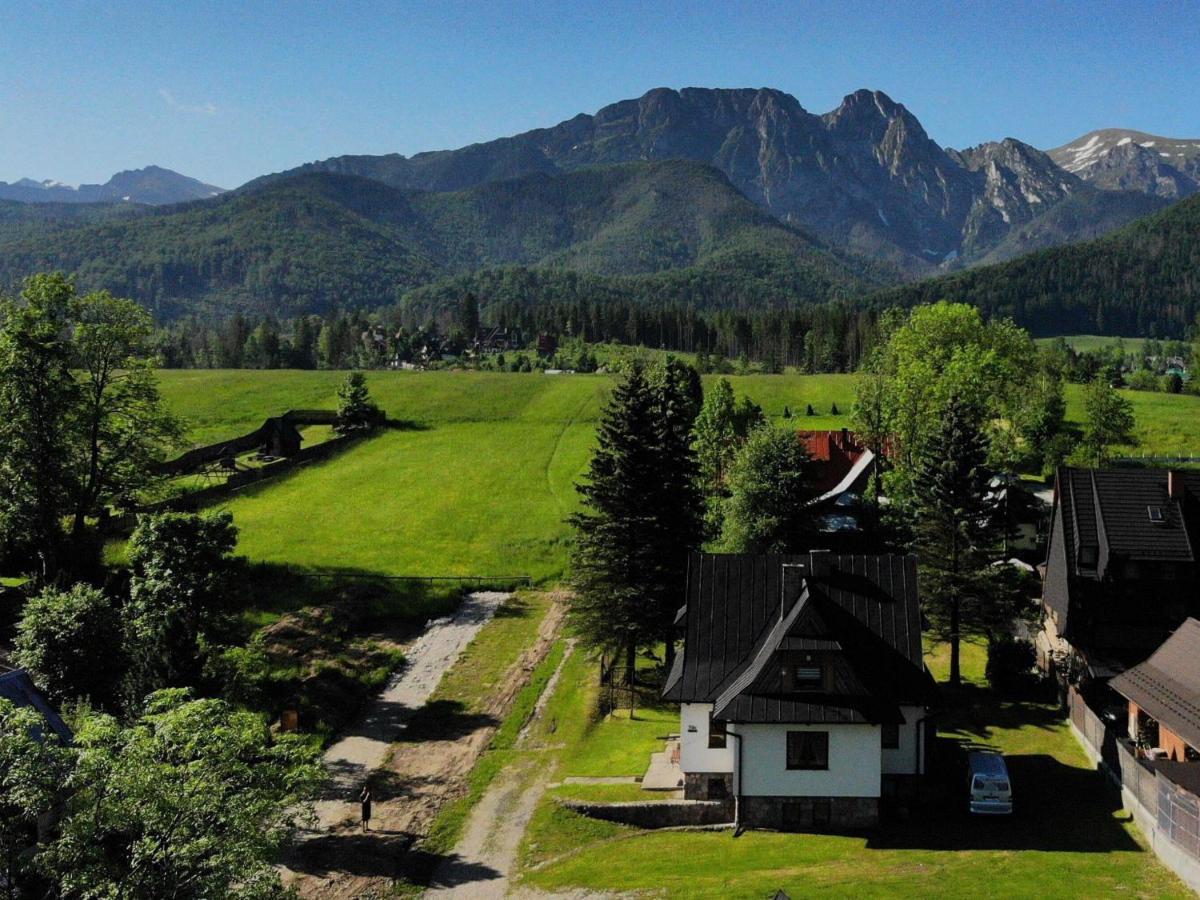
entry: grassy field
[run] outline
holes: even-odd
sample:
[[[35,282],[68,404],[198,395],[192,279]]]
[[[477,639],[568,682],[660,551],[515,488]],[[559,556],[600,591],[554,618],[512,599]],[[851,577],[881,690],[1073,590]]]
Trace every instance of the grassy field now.
[[[410,575],[532,575],[538,582],[553,582],[563,573],[567,555],[565,517],[578,507],[574,484],[585,470],[594,441],[595,424],[613,381],[603,376],[449,372],[426,373],[380,372],[368,375],[372,395],[392,420],[403,423],[328,462],[315,464],[285,478],[247,490],[227,503],[242,533],[239,551],[253,560],[297,565],[312,569]],[[163,391],[172,407],[189,420],[191,440],[201,443],[244,432],[288,408],[334,408],[342,372],[167,371],[162,374]],[[801,413],[808,402],[825,415],[792,419],[806,427],[829,428],[846,426],[854,389],[850,376],[747,376],[733,379],[739,393],[748,392],[771,416],[781,416],[786,406]],[[827,415],[835,402],[842,416]]]
[[[1066,335],[1062,339],[1078,353],[1099,351],[1122,340],[1128,350],[1135,350],[1141,345],[1143,338],[1133,337],[1122,337],[1091,335]],[[1056,338],[1039,338],[1034,341],[1040,346],[1047,346],[1060,339]]]
[[[554,583],[565,569],[568,531],[563,520],[579,503],[573,486],[584,473],[594,442],[595,425],[613,382],[608,376],[460,372],[372,372],[367,379],[373,396],[397,426],[327,462],[313,464],[283,479],[246,490],[227,504],[242,532],[240,551],[252,559],[330,571],[362,571],[398,575],[532,575],[539,583]],[[288,408],[334,408],[341,372],[193,371],[162,372],[163,391],[173,408],[189,420],[191,439],[198,443],[242,433]],[[777,422],[789,407],[794,427],[818,429],[849,427],[853,396],[853,375],[731,376],[736,393],[750,395]],[[1139,452],[1161,454],[1200,453],[1200,397],[1128,392],[1138,420]],[[1079,420],[1081,388],[1068,386],[1068,418]],[[803,415],[809,403],[818,415]]]
[[[968,684],[960,703],[944,715],[940,731],[943,740],[1005,751],[1017,789],[1018,814],[1010,821],[974,820],[964,814],[952,793],[949,805],[917,810],[909,821],[890,824],[869,836],[795,835],[751,831],[735,838],[728,832],[649,832],[582,817],[562,809],[553,798],[566,795],[598,800],[632,800],[627,786],[566,786],[552,790],[536,811],[521,851],[521,885],[548,891],[649,893],[654,896],[762,898],[782,889],[792,896],[923,897],[1096,897],[1100,896],[1187,897],[1188,890],[1152,856],[1101,775],[1093,770],[1054,709],[1036,704],[1002,702],[983,687],[984,648],[973,644],[963,648],[963,668]],[[595,762],[611,758],[619,775],[636,765],[606,748],[619,745],[623,730],[640,753],[647,749],[642,725],[611,717],[590,726],[577,726],[564,735],[558,774],[593,769]],[[593,673],[581,667],[550,702],[559,717],[587,720],[594,708]],[[930,647],[931,668],[943,678],[949,654],[944,647]]]

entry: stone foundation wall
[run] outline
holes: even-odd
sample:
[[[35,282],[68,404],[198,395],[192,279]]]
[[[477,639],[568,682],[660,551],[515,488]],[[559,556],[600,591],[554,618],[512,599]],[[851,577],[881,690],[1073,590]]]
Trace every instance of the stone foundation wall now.
[[[879,798],[863,797],[782,797],[745,796],[740,799],[740,821],[743,826],[753,828],[767,828],[784,831],[854,831],[873,828],[879,824]]]
[[[565,799],[557,801],[566,808],[589,817],[649,829],[672,827],[701,826],[731,824],[733,819],[733,802],[683,800],[612,803],[598,803]]]
[[[711,800],[722,801],[730,801],[733,796],[733,775],[729,773],[685,773],[684,780],[684,795],[687,800],[707,801]]]

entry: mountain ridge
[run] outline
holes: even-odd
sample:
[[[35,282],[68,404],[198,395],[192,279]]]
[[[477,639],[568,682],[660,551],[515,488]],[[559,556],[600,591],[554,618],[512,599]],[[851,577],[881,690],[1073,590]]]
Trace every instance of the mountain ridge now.
[[[628,278],[670,271],[720,270],[727,283],[713,303],[739,303],[737,284],[755,285],[746,303],[820,302],[894,280],[894,273],[880,275],[874,265],[841,253],[764,212],[736,190],[718,169],[689,161],[665,160],[593,168],[555,175],[539,173],[456,192],[430,193],[393,188],[359,176],[313,171],[210,200],[77,224],[45,221],[32,231],[6,225],[0,206],[0,282],[11,283],[32,272],[54,267],[77,272],[83,288],[103,287],[139,300],[164,317],[190,312],[222,314],[237,311],[284,314],[391,304],[403,292],[438,280],[490,267],[532,266],[606,277]]]
[[[861,89],[848,94],[836,108],[820,115],[807,111],[794,96],[774,88],[690,88],[655,88],[638,98],[616,101],[591,114],[579,114],[554,125],[456,149],[401,155],[332,157],[251,181],[240,190],[254,190],[263,183],[305,171],[332,171],[366,176],[397,187],[444,191],[535,172],[572,171],[589,165],[680,157],[710,164],[723,171],[738,190],[776,216],[847,249],[899,265],[915,275],[966,265],[992,255],[1001,244],[1010,255],[1024,249],[1010,233],[1069,196],[1084,194],[1083,203],[1102,203],[1081,179],[1064,172],[1047,153],[1011,138],[960,151],[941,147],[930,138],[915,115],[881,91]],[[1121,224],[1120,204],[1108,204],[1106,223]],[[971,157],[991,152],[990,166],[971,166]]]
[[[154,164],[142,168],[117,172],[105,184],[83,184],[75,186],[48,179],[40,182],[25,177],[13,183],[0,182],[0,199],[28,203],[67,203],[82,204],[119,202],[164,205],[218,196],[226,190]]]

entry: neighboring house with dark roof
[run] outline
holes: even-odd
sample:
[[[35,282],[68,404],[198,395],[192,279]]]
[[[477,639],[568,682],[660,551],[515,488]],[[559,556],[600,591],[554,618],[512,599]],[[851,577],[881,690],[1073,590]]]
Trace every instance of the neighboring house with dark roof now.
[[[1161,751],[1162,758],[1177,762],[1191,762],[1197,766],[1192,775],[1200,776],[1200,648],[1200,620],[1189,618],[1147,659],[1110,680],[1110,687],[1129,701],[1129,734],[1138,744]]]
[[[798,556],[692,555],[689,564],[686,605],[678,614],[685,641],[664,687],[664,698],[681,703],[680,766],[684,774],[685,796],[691,799],[734,799],[738,824],[798,830],[862,828],[878,824],[881,799],[924,773],[928,748],[927,709],[934,695],[934,685],[923,664],[922,629],[913,556],[863,556],[815,552]]]
[[[1142,469],[1089,470],[1063,467],[1057,473],[1043,590],[1044,622],[1037,639],[1039,661],[1043,668],[1073,682],[1107,678],[1146,658],[1187,616],[1200,614],[1200,565],[1196,556],[1200,534],[1200,473]]]

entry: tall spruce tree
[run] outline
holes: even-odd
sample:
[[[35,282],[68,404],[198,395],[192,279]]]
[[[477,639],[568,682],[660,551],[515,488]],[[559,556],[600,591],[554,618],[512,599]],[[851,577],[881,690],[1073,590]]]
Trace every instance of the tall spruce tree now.
[[[703,504],[695,483],[695,465],[690,434],[697,406],[693,382],[682,364],[671,365],[652,377],[638,364],[616,387],[598,428],[598,443],[585,482],[576,487],[583,497],[584,511],[569,517],[576,534],[572,557],[572,581],[576,592],[570,613],[584,642],[609,652],[625,654],[627,677],[632,680],[637,649],[664,640],[670,654],[673,617],[682,600],[687,555],[702,539]]]
[[[982,428],[982,411],[955,395],[950,398],[918,455],[913,487],[913,549],[917,552],[923,603],[935,635],[951,645],[950,684],[960,685],[960,643],[963,636],[988,630],[1004,619],[1010,600],[996,580],[990,556],[1000,539],[999,524],[989,492],[989,474],[986,467],[989,442]]]

